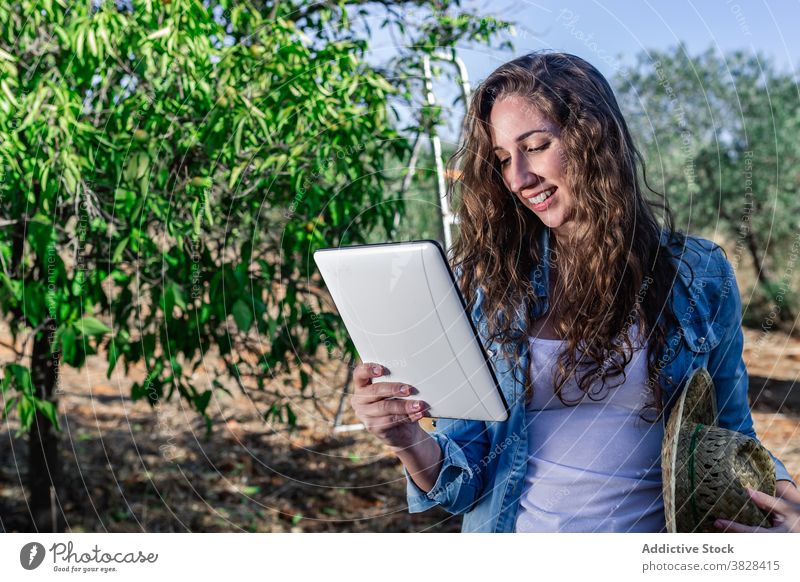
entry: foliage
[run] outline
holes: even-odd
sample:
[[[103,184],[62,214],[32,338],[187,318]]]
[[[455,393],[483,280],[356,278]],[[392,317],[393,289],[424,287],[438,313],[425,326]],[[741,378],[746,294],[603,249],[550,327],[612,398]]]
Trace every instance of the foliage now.
[[[224,1],[212,5],[199,0],[69,3],[64,0],[25,0],[0,6],[0,313],[21,345],[16,362],[3,367],[2,384],[6,413],[14,407],[27,430],[34,408],[57,421],[53,399],[38,389],[25,362],[30,341],[47,335],[54,364],[81,367],[90,353],[107,352],[109,375],[143,361],[147,378],[133,386],[132,398],[156,403],[177,393],[205,416],[214,391],[224,385],[211,373],[209,385],[199,385],[194,374],[209,351],[218,353],[241,388],[271,389],[276,401],[264,415],[290,422],[296,417],[272,382],[280,374],[297,371],[304,392],[321,346],[331,342],[347,354],[355,352],[344,329],[328,306],[310,254],[318,247],[364,242],[379,225],[392,236],[394,215],[403,205],[386,204],[386,160],[405,160],[411,147],[387,112],[390,97],[411,99],[416,58],[380,66],[367,63],[368,42],[349,16],[370,8],[364,2],[255,4]],[[420,23],[405,56],[452,46],[461,40],[488,40],[502,24],[459,13],[459,2],[412,2],[433,18]],[[385,26],[404,26],[400,3],[387,6]],[[438,122],[428,111],[426,124]]]
[[[388,199],[402,198],[403,215],[396,218],[396,227],[393,233],[389,233],[382,226],[374,230],[368,238],[368,242],[377,243],[390,239],[395,240],[417,240],[424,239],[437,240],[444,249],[445,244],[440,202],[437,186],[436,164],[431,147],[421,146],[421,152],[407,190],[403,191],[402,184],[408,173],[408,168],[399,164],[396,169],[387,168],[386,174],[395,178],[389,182]],[[452,147],[445,147],[443,153],[443,162],[447,160],[454,151]],[[427,141],[423,134],[420,139]]]
[[[718,232],[736,243],[735,255],[731,258],[736,267],[743,254],[752,259],[761,288],[768,300],[788,306],[786,288],[790,286],[800,244],[800,143],[796,138],[800,129],[800,114],[796,82],[790,75],[778,72],[770,61],[762,56],[738,51],[722,55],[711,49],[695,57],[689,56],[682,45],[669,51],[641,54],[629,75],[617,79],[621,101],[648,162],[648,179],[658,191],[666,192],[680,227],[713,235]]]

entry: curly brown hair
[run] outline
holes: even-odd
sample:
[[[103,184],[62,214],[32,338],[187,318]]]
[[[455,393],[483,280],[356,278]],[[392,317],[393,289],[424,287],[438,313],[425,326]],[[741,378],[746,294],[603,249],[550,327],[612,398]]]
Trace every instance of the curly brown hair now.
[[[501,97],[521,97],[538,112],[560,127],[566,182],[576,199],[574,219],[580,224],[604,226],[590,229],[566,248],[553,247],[559,274],[553,296],[559,299],[559,318],[554,329],[567,345],[558,362],[554,391],[566,405],[561,388],[574,375],[581,390],[591,397],[598,392],[594,379],[602,379],[601,393],[625,382],[625,368],[632,358],[634,345],[627,332],[635,322],[649,346],[648,371],[652,400],[644,407],[657,412],[647,420],[656,420],[662,411],[662,392],[658,359],[666,343],[666,326],[677,322],[668,300],[677,272],[676,257],[661,241],[662,227],[670,240],[683,241],[683,234],[676,232],[666,199],[647,185],[644,160],[634,143],[609,83],[592,65],[575,55],[537,51],[500,66],[476,88],[463,123],[463,141],[447,165],[459,179],[449,182],[448,193],[460,224],[460,233],[450,252],[450,263],[463,274],[459,282],[469,307],[473,306],[479,286],[484,292],[483,310],[491,339],[499,343],[504,356],[518,365],[522,337],[514,326],[517,313],[525,313],[525,336],[533,326],[532,303],[538,301],[529,278],[532,268],[544,259],[538,241],[545,224],[506,187],[493,148],[490,119],[492,107]],[[526,403],[532,399],[533,389],[529,370],[524,370]],[[647,200],[639,181],[658,199]],[[656,219],[656,209],[661,211],[663,228]]]

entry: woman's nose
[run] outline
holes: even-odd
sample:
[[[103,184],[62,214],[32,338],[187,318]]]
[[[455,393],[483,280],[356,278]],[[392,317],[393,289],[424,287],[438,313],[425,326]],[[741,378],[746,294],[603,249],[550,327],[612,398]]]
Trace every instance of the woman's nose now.
[[[509,166],[509,174],[507,178],[509,188],[515,193],[519,193],[524,188],[537,182],[539,178],[534,172],[525,156],[520,156],[515,160],[511,160]]]

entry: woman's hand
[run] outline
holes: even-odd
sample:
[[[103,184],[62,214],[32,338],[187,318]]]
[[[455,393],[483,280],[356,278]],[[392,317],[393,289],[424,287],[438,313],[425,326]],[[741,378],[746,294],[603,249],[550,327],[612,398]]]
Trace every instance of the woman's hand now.
[[[355,387],[352,403],[355,412],[367,430],[393,449],[418,487],[426,492],[431,491],[437,481],[443,460],[443,453],[438,443],[419,426],[418,421],[425,416],[429,416],[427,404],[421,401],[400,399],[402,397],[417,393],[416,389],[403,383],[384,382],[373,384],[371,379],[389,373],[382,365],[373,363],[362,363],[355,367],[353,378]]]
[[[771,514],[773,519],[773,527],[769,528],[750,526],[727,520],[719,519],[715,520],[715,526],[722,531],[738,533],[800,533],[800,502],[791,500],[790,496],[774,497],[763,492],[747,488],[749,494],[757,506]]]
[[[427,404],[418,400],[399,399],[417,392],[408,384],[389,382],[372,383],[372,378],[383,376],[387,369],[377,363],[362,363],[355,367],[353,378],[355,387],[352,403],[356,415],[365,426],[367,430],[392,448],[405,449],[418,443],[424,435],[424,431],[417,422],[429,413]]]

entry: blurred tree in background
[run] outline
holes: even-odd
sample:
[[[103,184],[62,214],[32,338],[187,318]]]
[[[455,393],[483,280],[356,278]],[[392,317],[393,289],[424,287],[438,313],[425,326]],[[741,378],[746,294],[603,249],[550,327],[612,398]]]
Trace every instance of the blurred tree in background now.
[[[741,258],[750,258],[762,305],[759,315],[771,323],[783,323],[787,329],[794,327],[795,313],[798,306],[792,289],[800,268],[800,126],[797,81],[791,75],[778,72],[768,58],[740,52],[721,54],[712,49],[692,58],[682,44],[670,51],[642,53],[632,71],[616,79],[620,100],[648,163],[648,180],[657,191],[665,192],[681,229],[725,237],[736,245],[731,261],[739,269]]]
[[[315,248],[364,242],[379,225],[393,237],[395,213],[403,211],[402,200],[387,201],[389,174],[409,155],[408,133],[439,124],[440,110],[422,107],[403,125],[391,107],[418,102],[418,56],[465,41],[488,42],[506,25],[462,11],[458,1],[371,2],[203,2],[196,0],[67,2],[63,0],[26,0],[0,8],[0,314],[11,330],[16,361],[1,364],[3,413],[17,413],[23,431],[30,430],[28,502],[35,528],[41,531],[59,528],[56,506],[59,482],[57,397],[60,365],[81,367],[90,353],[107,352],[109,377],[141,361],[146,366],[146,381],[134,384],[132,397],[156,404],[176,393],[203,416],[216,389],[225,389],[211,373],[203,386],[192,376],[209,350],[219,355],[242,389],[256,388],[275,394],[264,418],[294,421],[285,392],[274,385],[280,374],[298,371],[301,394],[306,390],[323,337],[350,355],[354,349],[334,313],[324,307],[321,282],[310,258]],[[380,25],[403,33],[400,56],[385,64],[368,62],[370,29],[355,19],[371,10],[383,15]]]
[[[368,238],[368,242],[377,243],[389,240],[416,240],[425,239],[436,240],[445,248],[444,232],[439,195],[437,189],[437,181],[436,166],[432,150],[422,145],[413,173],[409,174],[409,168],[401,166],[392,171],[387,170],[386,174],[392,177],[389,181],[387,193],[390,199],[396,199],[402,206],[402,211],[396,218],[395,223],[388,231],[384,224],[375,229]],[[443,145],[442,152],[444,161],[448,160],[456,149],[450,145]],[[456,200],[450,204],[458,204]]]

